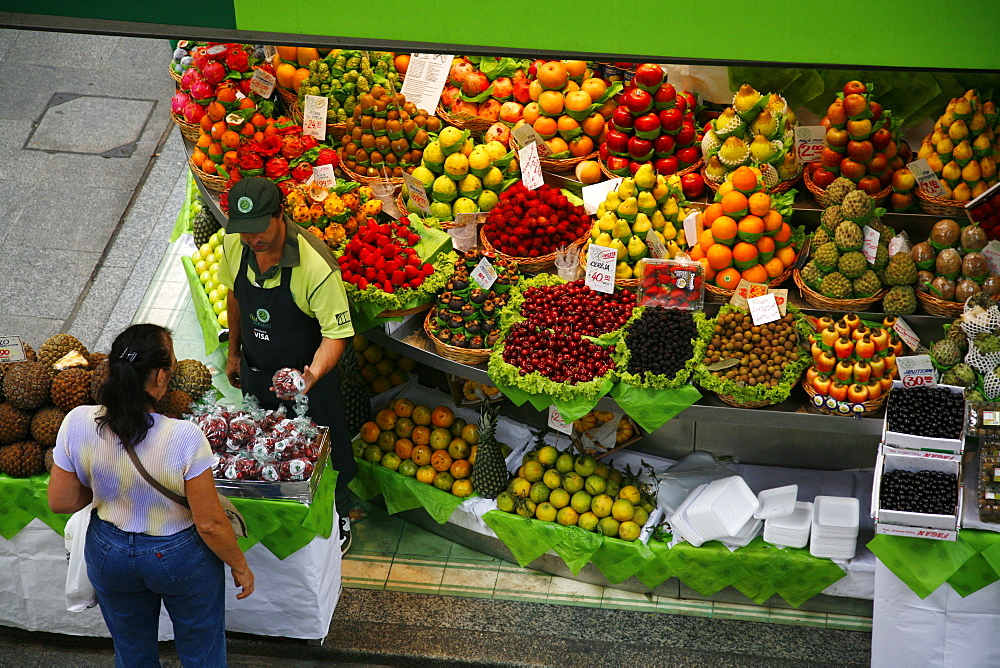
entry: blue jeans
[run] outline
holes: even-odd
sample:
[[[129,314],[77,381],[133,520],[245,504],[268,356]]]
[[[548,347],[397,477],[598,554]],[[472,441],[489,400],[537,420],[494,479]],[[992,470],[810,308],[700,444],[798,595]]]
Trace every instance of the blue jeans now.
[[[161,599],[173,623],[176,650],[184,668],[226,666],[224,564],[205,544],[193,526],[170,536],[156,536],[122,531],[112,524],[101,520],[94,510],[87,534],[85,561],[105,621],[113,637],[116,668],[159,666],[157,637]]]

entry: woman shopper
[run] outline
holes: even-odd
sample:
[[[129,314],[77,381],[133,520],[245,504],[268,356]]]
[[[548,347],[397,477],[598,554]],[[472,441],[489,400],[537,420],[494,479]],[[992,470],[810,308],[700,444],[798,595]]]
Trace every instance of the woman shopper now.
[[[48,492],[49,508],[58,513],[76,512],[92,501],[94,508],[86,538],[85,561],[101,610],[114,641],[116,666],[158,666],[158,619],[162,599],[173,624],[176,648],[183,666],[226,666],[224,583],[223,561],[230,566],[240,600],[252,594],[255,581],[218,499],[211,468],[213,459],[207,439],[195,424],[155,414],[154,405],[166,393],[175,356],[169,330],[154,324],[137,324],[123,331],[115,340],[109,355],[109,377],[99,392],[99,405],[75,407],[66,417],[58,434]],[[171,500],[143,479],[127,450],[131,449],[154,480],[188,499],[189,509]]]

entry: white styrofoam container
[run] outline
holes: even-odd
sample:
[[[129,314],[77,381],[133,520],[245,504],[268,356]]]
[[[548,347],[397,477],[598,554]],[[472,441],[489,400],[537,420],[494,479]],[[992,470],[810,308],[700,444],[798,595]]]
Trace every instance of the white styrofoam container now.
[[[924,452],[890,447],[882,444],[876,463],[871,506],[872,517],[876,520],[876,533],[922,537],[955,541],[959,527],[963,502],[962,494],[961,455],[931,452]],[[955,515],[928,514],[881,509],[880,504],[881,480],[883,473],[896,470],[915,471],[927,470],[954,473],[958,479],[958,501]]]
[[[888,430],[888,405],[883,423],[882,442],[888,445],[912,450],[960,453],[964,451],[966,427],[963,420],[963,431],[960,439],[947,439],[926,437],[896,432]],[[965,394],[965,388],[948,385],[937,385],[948,389],[952,394]],[[902,382],[898,380],[893,380],[893,390],[903,389]],[[888,400],[889,405],[898,394],[891,393]]]

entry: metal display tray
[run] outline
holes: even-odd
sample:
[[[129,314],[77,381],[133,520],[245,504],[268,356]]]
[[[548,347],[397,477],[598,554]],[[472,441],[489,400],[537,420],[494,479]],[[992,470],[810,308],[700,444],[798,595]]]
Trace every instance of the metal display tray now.
[[[307,480],[278,482],[241,480],[215,479],[217,491],[227,497],[290,500],[297,501],[306,505],[310,505],[324,473],[329,455],[330,444],[329,427],[321,426],[315,440],[319,446],[319,453],[312,476]]]

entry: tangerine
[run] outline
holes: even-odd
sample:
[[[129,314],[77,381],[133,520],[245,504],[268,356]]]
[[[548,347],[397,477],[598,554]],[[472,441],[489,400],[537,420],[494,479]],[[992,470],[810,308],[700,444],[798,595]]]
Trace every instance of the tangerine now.
[[[522,113],[522,117],[527,124],[533,125],[537,119],[541,116],[541,110],[537,102],[531,102],[524,106]]]
[[[782,274],[786,267],[778,257],[774,257],[768,261],[763,265],[769,278],[776,278]]]
[[[432,484],[436,473],[435,469],[428,465],[423,465],[418,468],[415,476],[418,481],[428,484]]]
[[[707,254],[711,247],[715,242],[712,232],[710,228],[705,228],[698,238],[698,243]]]
[[[278,84],[283,88],[290,90],[294,87],[294,77],[297,68],[293,65],[283,62],[275,67],[275,74]]]
[[[720,203],[716,202],[706,207],[702,215],[703,217],[703,226],[710,227],[714,221],[724,213]]]
[[[717,196],[720,198],[725,195],[734,190],[733,186],[731,181],[728,180],[721,183],[717,192]]]
[[[411,459],[419,466],[429,465],[431,460],[432,450],[428,445],[419,445],[411,449]]]
[[[292,87],[297,93],[305,80],[308,79],[311,74],[309,70],[304,68],[299,68],[294,72],[292,79]]]
[[[765,230],[764,222],[759,217],[752,215],[747,215],[738,222],[738,236],[743,241],[754,243],[761,238]]]
[[[748,281],[754,283],[768,283],[768,273],[764,266],[759,264],[756,264],[742,272],[742,277]]]
[[[569,145],[560,137],[554,137],[545,141],[553,153],[557,154],[569,151]]]
[[[581,85],[581,91],[587,93],[593,101],[597,101],[604,95],[607,90],[607,86],[601,78],[593,77],[584,80]]]
[[[704,268],[704,276],[705,280],[710,281],[714,280],[716,275],[716,271],[710,266],[707,257],[697,260]]]
[[[579,92],[580,88],[579,84],[572,80],[569,80],[563,89],[562,93],[567,94],[573,92]]]
[[[584,120],[582,124],[583,132],[590,137],[599,137],[604,131],[606,126],[606,122],[601,114],[596,112]]]
[[[540,116],[532,125],[536,132],[546,140],[555,136],[557,131],[557,124],[555,119],[548,117]]]
[[[762,217],[766,215],[771,208],[771,197],[767,193],[761,192],[755,192],[748,199],[748,206],[751,214]]]
[[[453,459],[447,450],[435,450],[431,456],[430,463],[434,470],[439,472],[448,471],[453,463]]]
[[[730,215],[734,214],[741,215],[746,211],[748,203],[746,196],[741,193],[736,191],[732,191],[724,195],[720,201],[723,210],[726,214]]]
[[[728,246],[721,244],[713,244],[706,250],[706,258],[709,265],[713,270],[720,271],[731,266],[733,258],[733,253]]]
[[[471,463],[466,459],[457,459],[451,464],[449,471],[454,478],[459,479],[468,478],[471,473]]]
[[[734,219],[726,215],[715,218],[710,228],[713,236],[716,242],[731,246],[735,241],[738,230],[737,224]]]
[[[451,493],[461,498],[469,497],[473,492],[473,483],[467,479],[456,479],[452,486]]]
[[[578,133],[580,126],[579,122],[567,115],[561,115],[557,121],[557,131],[564,137],[568,139],[565,133]]]
[[[758,254],[758,250],[756,246],[750,243],[744,242],[739,242],[734,247],[732,251],[733,262],[737,269],[745,270],[752,266],[757,262]]]
[[[783,222],[780,230],[774,235],[774,239],[777,245],[783,246],[787,245],[790,241],[792,233],[790,226],[786,223]]]
[[[794,248],[790,246],[786,246],[776,250],[774,257],[780,260],[786,268],[795,263],[797,253]]]
[[[763,221],[764,219],[766,233],[771,234],[780,230],[783,222],[784,222],[780,213],[772,209],[762,216]]]
[[[559,61],[549,61],[541,65],[537,68],[536,75],[538,83],[545,88],[551,90],[558,90],[563,88],[567,84],[568,76],[567,68],[565,64]]]
[[[741,273],[734,268],[731,267],[720,271],[716,274],[715,281],[717,286],[724,289],[731,290],[735,289],[742,277]]]
[[[583,90],[567,93],[564,100],[565,108],[570,111],[582,112],[589,108],[593,102],[591,96]]]
[[[281,59],[293,62],[296,61],[298,47],[294,46],[275,46],[277,52]]]
[[[579,78],[584,76],[587,69],[587,65],[586,61],[580,60],[564,60],[563,64],[569,78]]]
[[[543,114],[550,116],[557,116],[563,113],[565,102],[565,98],[561,92],[553,90],[546,90],[540,94],[538,102],[540,108]]]
[[[297,63],[304,68],[308,66],[311,61],[320,59],[319,51],[315,48],[309,47],[297,47]]]
[[[569,142],[569,147],[570,152],[573,157],[582,157],[591,154],[594,150],[594,142],[592,138],[584,134],[577,137]]]
[[[773,238],[766,236],[761,236],[756,242],[761,262],[767,263],[774,255],[776,246]]]
[[[739,167],[733,173],[731,179],[734,188],[739,191],[746,192],[750,192],[756,188],[758,184],[756,175],[749,167]]]
[[[689,254],[692,260],[700,260],[706,258],[706,254],[699,244],[695,244],[690,250]]]
[[[408,439],[398,439],[393,447],[395,452],[402,460],[410,459],[415,446],[412,440]]]
[[[612,97],[605,101],[599,112],[606,121],[611,119],[612,116],[618,105],[615,101],[615,97]]]
[[[407,71],[411,56],[408,54],[400,54],[395,57],[393,63],[396,70],[400,75],[404,75]]]

